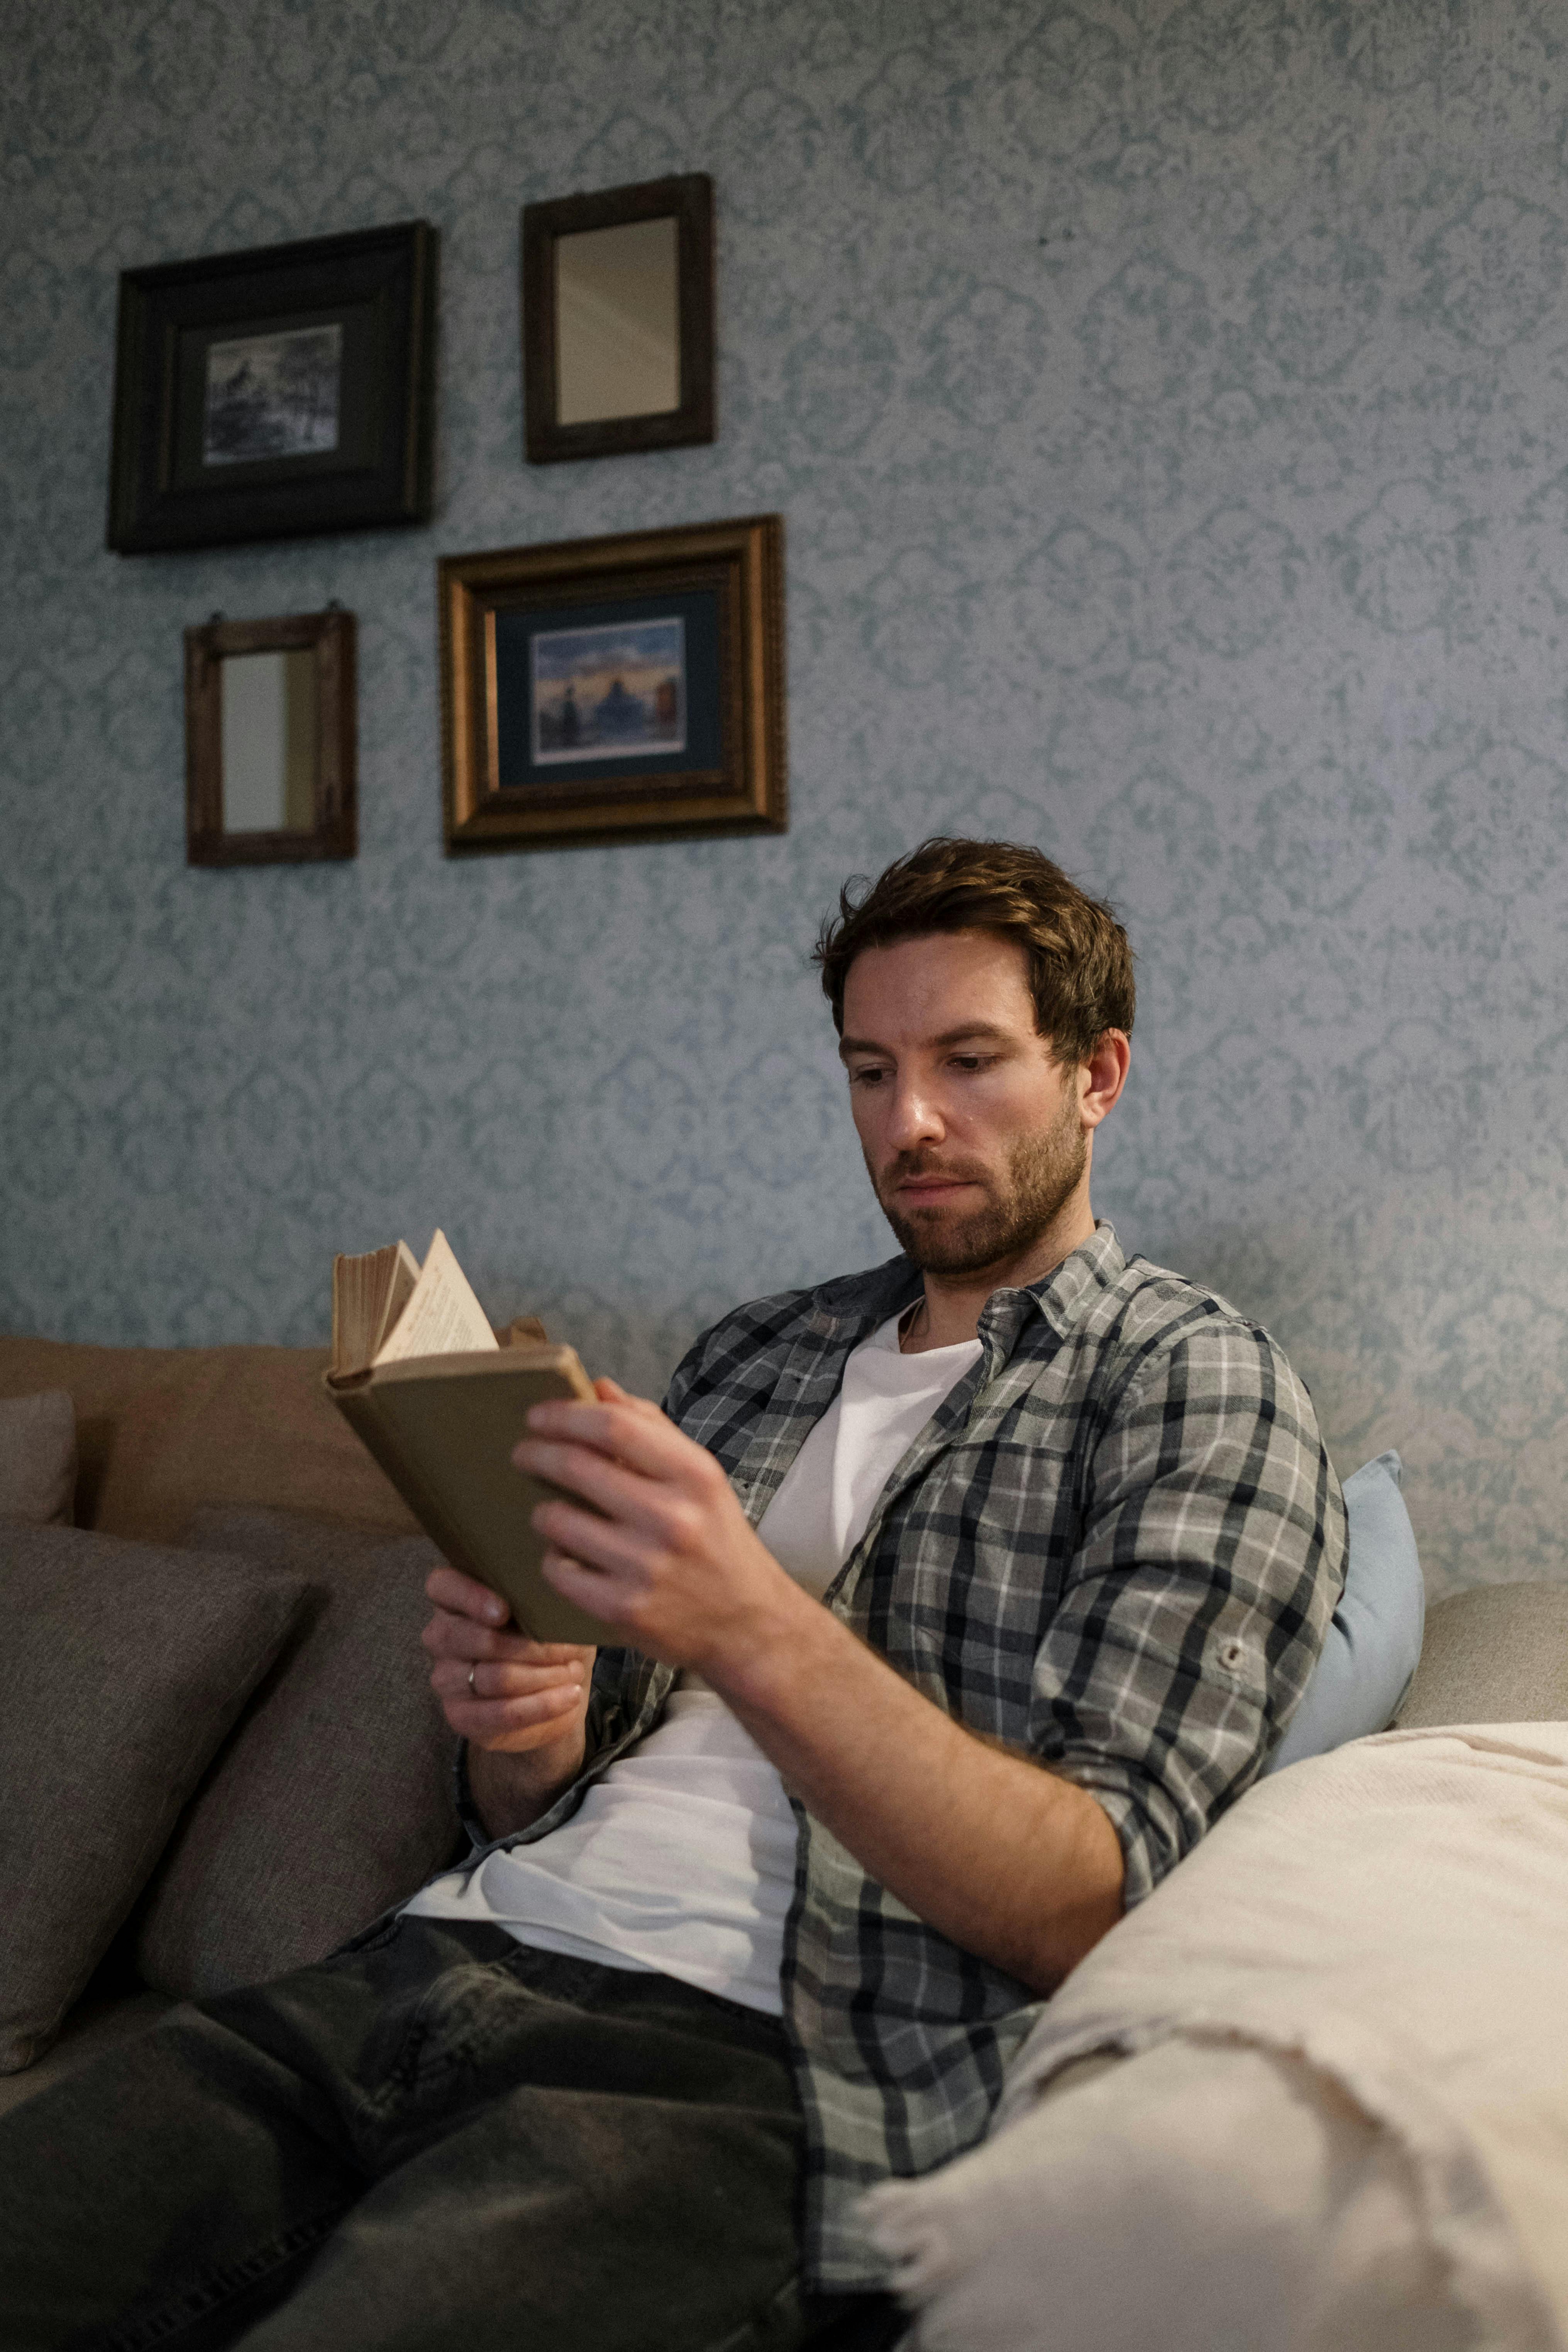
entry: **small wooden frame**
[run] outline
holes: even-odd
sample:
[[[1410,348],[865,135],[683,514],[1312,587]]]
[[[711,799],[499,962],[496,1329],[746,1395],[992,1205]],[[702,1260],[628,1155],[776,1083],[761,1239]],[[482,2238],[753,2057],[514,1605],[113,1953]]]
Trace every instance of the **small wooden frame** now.
[[[445,558],[438,564],[447,848],[542,848],[741,832],[782,832],[787,827],[782,517],[764,515],[703,525]]]
[[[123,554],[421,522],[431,513],[437,236],[428,222],[414,222],[121,273],[107,545]]]
[[[243,622],[227,622],[218,616],[184,633],[185,664],[187,857],[191,865],[216,866],[304,862],[353,857],[357,848],[356,763],[356,627],[354,615],[333,605],[322,612]],[[314,695],[313,767],[306,797],[309,822],[233,831],[226,827],[224,774],[224,667],[227,659],[263,653],[307,653],[312,657]]]
[[[521,215],[521,304],[526,458],[533,463],[584,459],[710,442],[716,435],[714,218],[712,181],[707,173],[694,173],[527,205]],[[679,380],[677,404],[668,409],[570,423],[560,421],[558,241],[665,219],[673,221],[677,246]]]

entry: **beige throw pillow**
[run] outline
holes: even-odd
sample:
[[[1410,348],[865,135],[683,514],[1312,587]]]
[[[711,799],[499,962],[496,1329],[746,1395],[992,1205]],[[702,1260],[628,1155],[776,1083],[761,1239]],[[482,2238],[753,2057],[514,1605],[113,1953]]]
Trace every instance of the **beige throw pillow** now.
[[[146,1542],[175,1542],[194,1509],[208,1502],[292,1507],[400,1533],[417,1532],[414,1518],[322,1388],[329,1350],[264,1346],[163,1349],[113,1348],[0,1335],[0,1396],[19,1397],[54,1387],[68,1390],[75,1401],[81,1457],[77,1517],[82,1526]]]

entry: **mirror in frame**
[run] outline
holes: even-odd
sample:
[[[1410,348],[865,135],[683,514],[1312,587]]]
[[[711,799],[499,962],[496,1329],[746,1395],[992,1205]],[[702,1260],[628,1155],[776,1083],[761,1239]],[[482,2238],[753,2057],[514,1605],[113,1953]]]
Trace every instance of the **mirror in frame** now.
[[[245,622],[212,621],[185,632],[187,861],[194,865],[276,864],[353,857],[357,848],[355,617],[334,605],[324,612]]]
[[[713,195],[710,175],[698,173],[526,206],[522,215],[522,306],[526,457],[534,463],[586,458],[713,441],[716,434]]]

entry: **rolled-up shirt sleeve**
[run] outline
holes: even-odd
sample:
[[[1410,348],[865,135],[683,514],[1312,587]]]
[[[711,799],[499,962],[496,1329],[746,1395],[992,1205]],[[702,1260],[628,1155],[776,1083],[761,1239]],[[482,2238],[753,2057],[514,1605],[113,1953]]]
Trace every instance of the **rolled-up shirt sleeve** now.
[[[1092,1449],[1081,1534],[1061,1600],[1035,1660],[1029,1747],[1051,1769],[1093,1793],[1110,1816],[1124,1849],[1126,1907],[1141,1901],[1252,1780],[1302,1697],[1343,1585],[1346,1548],[1344,1503],[1305,1389],[1265,1332],[1237,1320],[1202,1324],[1152,1352],[1123,1380]]]

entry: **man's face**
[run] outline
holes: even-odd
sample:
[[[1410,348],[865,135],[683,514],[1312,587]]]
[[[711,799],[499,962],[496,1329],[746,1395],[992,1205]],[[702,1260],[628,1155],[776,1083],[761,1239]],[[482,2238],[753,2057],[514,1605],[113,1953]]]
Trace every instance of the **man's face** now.
[[[900,1246],[923,1271],[954,1276],[978,1275],[1025,1255],[1045,1234],[1084,1181],[1089,1151],[1079,1068],[1058,1066],[1036,1027],[1025,950],[990,931],[967,930],[913,939],[858,954],[846,977],[841,1055],[848,1074],[855,1122],[873,1186]]]

